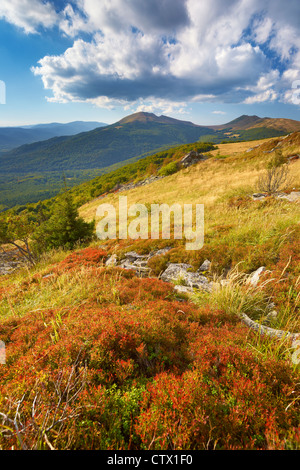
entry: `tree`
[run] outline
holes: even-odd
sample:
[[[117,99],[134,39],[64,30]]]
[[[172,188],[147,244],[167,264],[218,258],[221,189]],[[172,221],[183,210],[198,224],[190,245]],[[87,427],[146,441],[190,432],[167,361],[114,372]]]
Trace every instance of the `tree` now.
[[[36,258],[33,251],[31,247],[30,241],[33,234],[37,226],[37,222],[30,218],[26,212],[19,214],[13,212],[3,217],[0,221],[0,244],[8,244],[12,245],[17,248],[21,255],[26,258],[29,263],[33,265],[35,264]]]
[[[269,163],[268,163],[266,171],[259,178],[257,182],[257,187],[258,191],[262,192],[266,192],[270,194],[274,194],[280,191],[287,189],[292,183],[292,179],[290,175],[289,168],[288,164],[280,151],[277,151],[274,155]]]
[[[77,242],[82,241],[88,241],[93,237],[95,222],[93,221],[89,223],[84,221],[79,215],[76,207],[69,192],[66,192],[61,195],[53,210],[51,217],[39,227],[34,235],[34,238],[38,246],[40,251],[46,251],[53,248],[64,247],[70,249],[74,247]]]

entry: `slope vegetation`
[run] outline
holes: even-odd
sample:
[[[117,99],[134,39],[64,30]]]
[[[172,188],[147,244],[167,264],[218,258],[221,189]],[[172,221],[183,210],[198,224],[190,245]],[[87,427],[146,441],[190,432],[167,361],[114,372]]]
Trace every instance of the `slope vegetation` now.
[[[280,149],[294,178],[293,188],[285,188],[283,195],[300,189],[300,159],[288,160],[291,155],[300,153],[300,134],[296,133],[285,138],[249,143],[224,144],[198,163],[145,185],[121,192],[128,197],[128,204],[177,203],[205,204],[205,240],[202,250],[187,252],[184,240],[96,240],[89,246],[80,246],[74,251],[61,250],[46,254],[34,268],[21,270],[11,275],[0,278],[0,339],[6,344],[6,365],[0,365],[1,386],[0,403],[1,420],[0,445],[2,449],[193,450],[300,449],[299,362],[291,360],[294,348],[287,338],[279,340],[261,336],[258,331],[250,330],[241,322],[240,313],[245,312],[259,323],[299,333],[299,264],[299,202],[270,196],[258,201],[252,198],[258,176],[265,170],[276,149]],[[191,294],[180,295],[172,283],[161,281],[160,275],[170,263],[189,263],[195,273],[206,258],[212,262],[205,274],[216,287],[210,292],[196,290]],[[153,273],[147,278],[140,278],[133,270],[106,265],[113,254],[120,261],[133,250],[139,254],[154,252],[149,265]],[[100,203],[118,204],[119,191],[115,189],[83,205],[79,212],[87,220],[93,219]],[[247,275],[261,266],[267,267],[257,286],[249,287]],[[170,164],[179,161],[187,149],[169,153]],[[174,282],[182,288],[182,278]],[[167,247],[168,252],[156,252]],[[146,179],[147,172],[139,176]]]

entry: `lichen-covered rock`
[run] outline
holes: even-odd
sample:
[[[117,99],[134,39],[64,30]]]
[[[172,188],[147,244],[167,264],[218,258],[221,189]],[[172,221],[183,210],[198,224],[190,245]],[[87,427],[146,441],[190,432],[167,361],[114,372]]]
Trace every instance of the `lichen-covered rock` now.
[[[165,270],[161,276],[161,279],[166,282],[179,282],[183,285],[193,288],[208,290],[211,290],[211,285],[207,278],[197,273],[192,272],[187,270],[192,269],[192,266],[188,264],[184,263],[170,263],[166,270]]]

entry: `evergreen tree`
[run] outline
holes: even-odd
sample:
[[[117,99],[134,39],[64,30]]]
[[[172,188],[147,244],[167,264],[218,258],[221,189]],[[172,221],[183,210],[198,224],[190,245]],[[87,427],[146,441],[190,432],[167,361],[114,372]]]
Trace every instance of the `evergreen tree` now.
[[[35,235],[35,239],[41,251],[45,251],[53,248],[64,247],[71,250],[78,241],[88,241],[93,237],[95,222],[93,221],[89,223],[84,221],[79,215],[76,207],[74,204],[70,193],[66,191],[59,199],[49,220],[40,226]]]

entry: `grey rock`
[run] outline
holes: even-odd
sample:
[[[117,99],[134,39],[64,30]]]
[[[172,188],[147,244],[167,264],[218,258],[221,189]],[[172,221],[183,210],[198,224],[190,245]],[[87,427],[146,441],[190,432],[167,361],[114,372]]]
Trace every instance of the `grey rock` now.
[[[209,270],[211,266],[211,261],[207,260],[205,260],[200,267],[199,266],[198,272],[202,272],[209,271]]]
[[[128,259],[133,259],[131,260],[140,259],[144,259],[148,258],[148,255],[140,255],[133,251],[125,253],[125,258]]]
[[[180,165],[185,168],[197,163],[201,160],[202,160],[206,159],[204,155],[194,151],[191,151],[183,157],[180,161]]]
[[[155,256],[160,256],[164,255],[169,252],[172,248],[173,247],[166,247],[166,248],[155,251],[150,252],[149,257],[150,258],[154,257]]]
[[[261,200],[267,197],[267,194],[263,193],[256,193],[252,195],[252,199],[255,200]]]
[[[249,283],[254,287],[256,287],[259,281],[261,274],[267,269],[263,266],[262,266],[252,273],[251,274],[249,278]]]
[[[165,270],[161,276],[161,279],[166,282],[173,282],[180,281],[182,285],[189,286],[187,287],[207,290],[211,290],[211,285],[206,277],[194,272],[190,272],[187,270],[193,267],[189,264],[181,263],[170,263],[166,270]]]
[[[194,292],[194,289],[191,287],[180,285],[175,285],[174,288],[174,290],[181,294],[192,293]]]
[[[284,193],[276,195],[276,197],[281,199],[285,199],[291,202],[293,202],[297,201],[300,197],[300,191],[294,191],[289,194],[284,194]]]
[[[115,254],[111,255],[108,259],[105,264],[107,267],[110,266],[116,266],[117,264],[117,256],[118,255]]]

